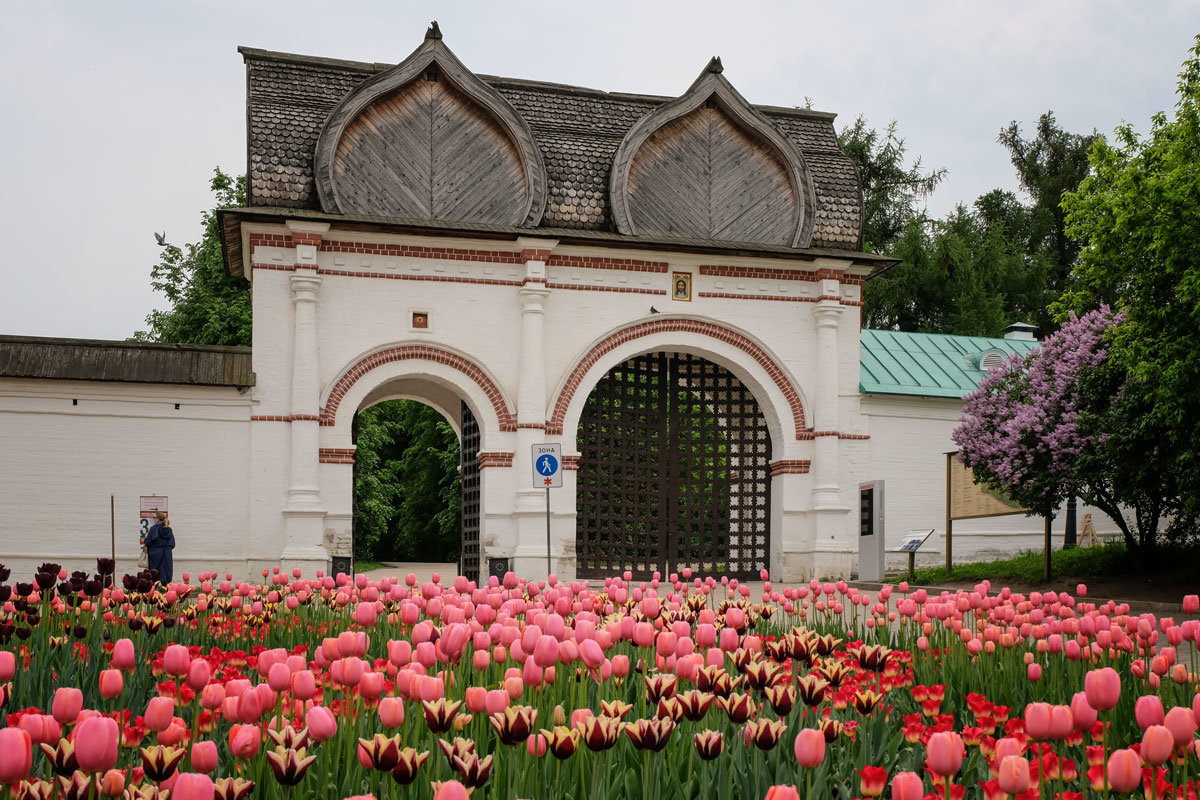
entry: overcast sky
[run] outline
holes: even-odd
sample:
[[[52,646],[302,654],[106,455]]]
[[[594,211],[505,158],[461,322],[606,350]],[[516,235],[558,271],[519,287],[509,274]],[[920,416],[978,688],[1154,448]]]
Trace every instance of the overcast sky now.
[[[895,118],[912,154],[950,174],[928,206],[938,216],[994,187],[1016,188],[1012,168],[995,135],[1012,119],[1029,132],[1040,113],[1052,109],[1067,130],[1108,132],[1124,120],[1144,131],[1153,112],[1172,108],[1177,74],[1200,27],[1200,0],[1168,2],[1063,1],[948,2],[706,2],[378,2],[47,2],[8,4],[0,69],[4,255],[0,260],[0,333],[99,338],[127,338],[163,300],[149,288],[149,273],[159,254],[152,232],[164,230],[177,245],[199,238],[199,213],[212,204],[207,183],[215,166],[240,174],[245,168],[245,75],[237,45],[363,61],[398,62],[419,44],[430,19],[439,19],[448,46],[474,71],[617,91],[677,95],[687,87],[714,53],[722,56],[726,76],[753,104],[804,105],[839,113],[839,128],[860,113],[879,126]]]

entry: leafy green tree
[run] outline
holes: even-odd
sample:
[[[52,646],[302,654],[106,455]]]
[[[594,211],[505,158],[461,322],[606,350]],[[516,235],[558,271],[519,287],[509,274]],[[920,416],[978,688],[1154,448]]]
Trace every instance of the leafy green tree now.
[[[1121,484],[1141,488],[1156,486],[1173,521],[1167,536],[1176,539],[1195,536],[1200,510],[1200,375],[1200,347],[1196,347],[1200,323],[1200,40],[1199,36],[1179,77],[1174,119],[1161,112],[1152,118],[1149,133],[1142,138],[1128,124],[1115,129],[1115,143],[1097,139],[1090,154],[1091,174],[1063,198],[1067,235],[1082,242],[1071,288],[1055,307],[1059,313],[1096,307],[1105,301],[1124,311],[1127,320],[1113,336],[1110,358],[1121,382],[1121,411],[1107,429],[1129,456],[1111,467],[1119,472]]]
[[[222,208],[244,206],[246,201],[245,177],[234,178],[216,167],[210,186],[216,198],[216,206],[202,214],[203,234],[201,240],[181,248],[170,244],[163,249],[162,258],[151,270],[152,287],[165,295],[170,304],[169,309],[152,311],[146,318],[147,330],[135,332],[134,340],[219,345],[251,346],[251,301],[248,281],[228,274],[222,259],[216,211]]]
[[[1066,288],[1072,268],[1079,253],[1080,242],[1068,233],[1062,201],[1064,193],[1076,190],[1089,171],[1088,152],[1101,137],[1094,131],[1089,134],[1070,133],[1060,126],[1050,110],[1039,118],[1032,138],[1024,139],[1018,122],[1014,121],[999,133],[998,140],[1008,151],[1020,184],[1033,200],[1033,205],[1027,209],[1027,221],[1014,231],[1025,243],[1027,257],[1046,273],[1045,285],[1047,296],[1037,309],[1037,317],[1032,320],[1047,332],[1052,324],[1048,307]]]
[[[459,477],[459,447],[456,433],[441,415],[430,407],[408,399],[381,402],[358,413],[355,422],[357,449],[355,471],[355,556],[389,560],[457,561],[460,553],[461,496]]]
[[[946,169],[925,170],[920,157],[907,164],[907,146],[897,133],[897,124],[894,120],[881,130],[872,127],[862,115],[838,134],[840,148],[856,165],[862,186],[864,210],[863,227],[863,249],[869,252],[889,253],[892,245],[903,233],[911,222],[924,216],[923,203],[946,176]]]

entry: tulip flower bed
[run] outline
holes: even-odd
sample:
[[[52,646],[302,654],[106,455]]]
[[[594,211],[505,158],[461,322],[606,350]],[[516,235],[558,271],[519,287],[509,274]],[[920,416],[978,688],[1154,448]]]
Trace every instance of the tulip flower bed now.
[[[265,573],[261,584],[237,583],[209,573],[157,588],[146,573],[114,582],[103,560],[94,576],[44,565],[32,582],[9,585],[0,566],[0,696],[6,715],[0,734],[0,782],[8,796],[22,798],[338,798],[367,795],[379,798],[832,798],[1074,800],[1142,792],[1149,798],[1194,798],[1200,777],[1195,741],[1200,706],[1192,654],[1180,663],[1175,647],[1196,641],[1197,622],[1131,615],[1123,606],[1087,602],[1084,591],[1022,595],[980,584],[974,591],[933,596],[900,584],[870,596],[842,583],[765,588],[757,597],[735,581],[692,580],[688,573],[642,583],[618,576],[601,582],[522,581],[513,575],[478,587],[460,577],[445,583]],[[1194,614],[1200,601],[1189,595],[1183,609]]]

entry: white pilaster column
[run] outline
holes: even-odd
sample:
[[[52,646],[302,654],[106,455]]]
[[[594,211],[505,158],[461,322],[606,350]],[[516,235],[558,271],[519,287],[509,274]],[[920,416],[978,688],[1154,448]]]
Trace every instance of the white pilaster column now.
[[[312,269],[298,269],[291,277],[291,292],[294,310],[293,366],[291,388],[291,446],[288,509],[315,508],[320,507],[320,493],[318,469],[319,427],[319,344],[316,315],[319,288],[323,279]]]
[[[286,506],[283,511],[286,540],[280,563],[285,568],[300,567],[306,571],[327,568],[330,554],[324,547],[325,511],[321,499],[319,455],[320,405],[319,337],[317,307],[322,279],[318,273],[318,255],[323,235],[329,228],[329,224],[288,221],[295,253],[294,271],[289,281],[293,306],[293,330],[289,477]]]
[[[813,412],[813,427],[816,434],[814,445],[812,502],[814,510],[833,508],[841,509],[839,479],[838,414],[839,392],[838,333],[839,321],[844,309],[838,298],[838,282],[834,280],[822,280],[822,295],[813,312],[816,329],[816,387]]]

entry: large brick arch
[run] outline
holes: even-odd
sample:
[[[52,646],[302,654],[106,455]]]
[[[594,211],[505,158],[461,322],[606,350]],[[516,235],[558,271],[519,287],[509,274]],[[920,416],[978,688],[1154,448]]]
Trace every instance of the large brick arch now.
[[[562,436],[569,405],[588,371],[609,352],[630,341],[663,333],[688,333],[708,336],[731,345],[744,352],[762,367],[786,399],[791,409],[797,440],[806,438],[808,433],[804,408],[799,393],[789,380],[783,369],[756,343],[740,333],[710,322],[685,319],[662,319],[635,324],[614,333],[598,343],[575,365],[558,396],[546,428],[547,435]]]
[[[480,387],[490,401],[502,432],[509,432],[517,430],[516,414],[509,409],[499,388],[483,369],[470,360],[456,353],[439,348],[425,345],[406,345],[389,348],[364,357],[346,370],[330,391],[320,417],[321,426],[333,426],[336,422],[337,411],[342,400],[359,379],[374,369],[385,364],[404,360],[417,359],[432,361],[460,371]]]

